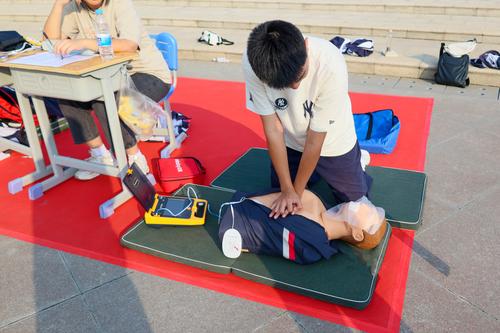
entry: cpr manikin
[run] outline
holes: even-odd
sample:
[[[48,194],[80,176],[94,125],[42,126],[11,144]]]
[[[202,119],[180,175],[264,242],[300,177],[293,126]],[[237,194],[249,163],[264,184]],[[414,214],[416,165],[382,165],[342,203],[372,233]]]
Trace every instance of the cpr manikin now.
[[[338,252],[337,243],[331,241],[340,239],[362,249],[371,249],[377,246],[385,234],[387,226],[384,210],[376,207],[365,197],[354,202],[344,203],[327,210],[320,199],[312,192],[305,190],[302,197],[303,208],[294,215],[275,218],[269,217],[270,207],[280,194],[279,192],[269,193],[261,195],[246,197],[241,193],[236,193],[230,205],[231,209],[224,209],[220,217],[219,236],[224,244],[224,235],[227,231],[230,238],[238,238],[237,247],[253,253],[282,256],[295,262],[305,264],[328,258]],[[226,248],[230,246],[229,237],[225,237]],[[231,257],[235,257],[240,254],[233,251]],[[237,231],[241,236],[241,244],[238,236],[234,236]]]

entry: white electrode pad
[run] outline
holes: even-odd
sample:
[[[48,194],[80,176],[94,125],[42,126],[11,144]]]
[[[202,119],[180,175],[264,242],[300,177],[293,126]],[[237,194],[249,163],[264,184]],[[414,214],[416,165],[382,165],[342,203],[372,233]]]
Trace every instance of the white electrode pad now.
[[[234,259],[239,257],[242,251],[242,238],[240,233],[235,228],[230,228],[224,233],[222,241],[222,249],[223,253],[226,257]]]

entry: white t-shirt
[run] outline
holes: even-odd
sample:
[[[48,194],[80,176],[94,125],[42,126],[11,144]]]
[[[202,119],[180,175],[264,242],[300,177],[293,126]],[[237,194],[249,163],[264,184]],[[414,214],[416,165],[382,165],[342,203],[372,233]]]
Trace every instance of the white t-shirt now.
[[[276,113],[283,125],[286,146],[295,150],[303,152],[308,128],[317,132],[327,132],[320,156],[340,156],[350,151],[356,143],[356,137],[350,99],[348,93],[348,75],[345,61],[340,51],[331,42],[321,39],[307,36],[308,40],[308,53],[309,69],[306,77],[302,80],[298,89],[287,88],[283,89],[275,89],[271,88],[258,79],[252,69],[245,50],[242,61],[246,84],[246,105],[249,110],[261,115],[269,115]]]

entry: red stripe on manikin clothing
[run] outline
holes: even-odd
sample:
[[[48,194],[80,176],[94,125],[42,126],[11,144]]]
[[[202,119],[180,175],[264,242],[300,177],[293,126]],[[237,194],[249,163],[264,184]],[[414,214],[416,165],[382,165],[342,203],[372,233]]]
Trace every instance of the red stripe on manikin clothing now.
[[[288,242],[289,248],[289,259],[293,261],[295,261],[296,258],[294,245],[295,235],[293,232],[289,232]]]

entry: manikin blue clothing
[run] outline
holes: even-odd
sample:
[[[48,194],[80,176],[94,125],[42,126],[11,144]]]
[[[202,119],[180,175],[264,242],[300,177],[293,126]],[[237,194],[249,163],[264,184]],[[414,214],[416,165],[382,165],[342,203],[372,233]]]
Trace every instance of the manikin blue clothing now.
[[[229,207],[224,207],[219,226],[219,237],[221,241],[225,231],[233,227],[233,214],[234,214],[234,229],[238,230],[242,237],[242,247],[252,253],[283,257],[300,264],[309,264],[323,259],[327,259],[338,252],[336,241],[329,241],[324,228],[319,224],[303,216],[297,215],[289,215],[284,218],[280,217],[276,219],[269,217],[271,210],[267,207],[250,199],[240,200],[246,196],[238,191],[232,198],[231,202],[240,202],[232,204],[233,213]]]

